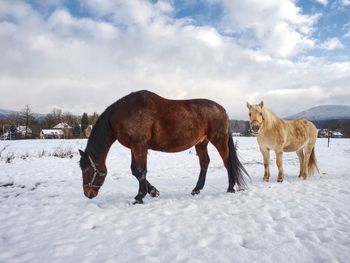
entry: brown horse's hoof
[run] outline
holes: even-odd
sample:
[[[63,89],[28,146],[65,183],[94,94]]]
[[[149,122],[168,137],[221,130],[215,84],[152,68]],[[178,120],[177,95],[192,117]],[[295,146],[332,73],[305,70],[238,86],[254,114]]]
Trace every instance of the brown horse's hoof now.
[[[235,189],[229,189],[228,188],[227,193],[235,193]]]
[[[193,189],[191,193],[191,195],[194,195],[192,196],[197,195],[201,192],[200,191],[199,189]]]
[[[151,196],[151,197],[156,198],[154,197],[159,197],[160,193],[154,186],[149,193]]]
[[[135,200],[132,204],[134,205],[139,204],[143,204],[143,200],[142,199],[140,200],[135,199]]]

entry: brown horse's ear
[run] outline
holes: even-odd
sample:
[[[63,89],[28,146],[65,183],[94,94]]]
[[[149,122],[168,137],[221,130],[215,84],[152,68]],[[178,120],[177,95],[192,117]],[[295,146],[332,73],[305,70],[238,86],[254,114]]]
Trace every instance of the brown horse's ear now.
[[[259,105],[262,109],[264,105],[264,102],[262,100]]]
[[[82,158],[85,154],[85,152],[79,149],[79,152]]]
[[[250,110],[252,106],[247,100],[246,104],[248,109]]]

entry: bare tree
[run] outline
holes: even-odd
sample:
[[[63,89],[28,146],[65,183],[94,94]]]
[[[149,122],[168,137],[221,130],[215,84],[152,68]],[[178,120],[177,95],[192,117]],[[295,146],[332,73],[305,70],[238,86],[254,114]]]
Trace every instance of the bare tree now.
[[[62,122],[62,110],[57,108],[53,108],[52,112],[51,113],[53,118],[56,123],[57,124]]]
[[[28,136],[28,130],[29,126],[35,119],[32,112],[31,107],[27,104],[20,112],[18,117],[19,121],[19,123],[25,126],[25,138],[29,137]]]

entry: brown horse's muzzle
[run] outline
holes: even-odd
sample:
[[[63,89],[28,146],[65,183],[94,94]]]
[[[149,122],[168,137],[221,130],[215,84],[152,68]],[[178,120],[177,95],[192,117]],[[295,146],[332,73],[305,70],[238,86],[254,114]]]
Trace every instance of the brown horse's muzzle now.
[[[91,199],[97,196],[98,194],[98,189],[96,188],[88,187],[84,187],[84,194],[87,198]]]

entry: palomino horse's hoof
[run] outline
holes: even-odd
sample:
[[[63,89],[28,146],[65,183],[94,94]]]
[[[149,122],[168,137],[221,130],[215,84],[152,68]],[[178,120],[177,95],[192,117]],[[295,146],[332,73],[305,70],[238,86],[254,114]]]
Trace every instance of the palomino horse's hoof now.
[[[198,195],[200,192],[200,190],[198,189],[193,189],[191,193],[191,195]]]
[[[155,198],[153,197],[159,197],[160,194],[158,190],[154,187],[153,187],[150,192],[149,195],[150,193],[151,197]]]
[[[282,183],[283,181],[283,179],[279,178],[278,177],[277,182]]]

